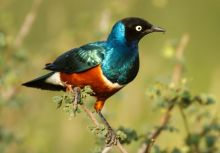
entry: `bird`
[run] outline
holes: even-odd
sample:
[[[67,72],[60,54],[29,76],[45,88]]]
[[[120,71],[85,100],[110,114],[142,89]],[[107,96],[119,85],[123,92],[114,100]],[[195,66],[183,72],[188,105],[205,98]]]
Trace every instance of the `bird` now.
[[[101,113],[100,113],[107,99],[123,88],[129,83],[134,80],[139,70],[139,53],[138,44],[141,39],[145,36],[151,33],[158,32],[166,32],[163,28],[156,26],[152,24],[146,20],[138,17],[126,17],[116,22],[113,26],[111,31],[106,40],[89,43],[81,46],[77,48],[73,48],[59,56],[51,63],[46,64],[44,69],[51,71],[47,74],[22,84],[23,86],[37,88],[47,90],[57,91],[70,89],[74,87],[82,88],[86,86],[90,86],[94,93],[92,94],[96,99],[94,106],[95,110],[103,117]]]

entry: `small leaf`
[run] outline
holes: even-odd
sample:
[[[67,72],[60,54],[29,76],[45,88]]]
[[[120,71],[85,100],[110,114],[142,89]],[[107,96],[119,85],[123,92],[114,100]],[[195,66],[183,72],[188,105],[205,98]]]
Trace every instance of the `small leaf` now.
[[[53,103],[54,101],[57,105],[57,109],[59,109],[62,105],[63,97],[61,96],[54,96],[53,99]]]
[[[0,142],[5,142],[3,143],[10,144],[11,143],[16,139],[14,134],[12,132],[8,131],[4,128],[0,126]]]
[[[201,104],[210,105],[210,104],[214,104],[215,102],[215,100],[212,96],[204,94],[200,94],[202,95],[198,95],[194,97],[195,98],[193,99]]]
[[[168,130],[170,132],[179,132],[179,128],[178,130],[177,128],[173,126],[167,125],[164,129],[164,130]]]
[[[6,46],[6,41],[5,34],[2,32],[0,32],[0,49]]]
[[[27,56],[27,51],[25,49],[21,49],[21,48],[17,50],[16,51],[14,55],[13,54],[14,58],[15,59],[21,62],[25,61],[28,57]]]
[[[93,153],[102,153],[102,147],[101,146],[97,146],[90,152]]]
[[[90,86],[85,86],[82,90],[81,92],[83,92],[90,95],[93,94],[94,94],[94,92],[91,88]]]
[[[193,134],[189,136],[185,139],[187,140],[185,141],[188,146],[194,145],[198,145],[201,139],[201,136],[198,134]]]
[[[191,106],[189,105],[193,102],[191,92],[186,89],[181,89],[178,95],[178,101],[179,105],[185,108],[189,106]]]
[[[207,135],[205,138],[206,146],[210,148],[211,147],[213,147],[217,139],[217,137],[213,135]]]
[[[161,151],[158,145],[154,145],[153,148],[152,152],[153,150],[153,153],[161,153]]]
[[[127,138],[127,135],[122,131],[118,130],[116,134],[117,134],[118,137],[119,135],[120,142],[125,142]]]
[[[208,96],[206,100],[206,104],[208,105],[213,104],[215,103],[215,99],[212,97]]]
[[[124,144],[129,144],[133,141],[139,140],[138,139],[138,137],[136,131],[133,129],[121,127],[119,127],[117,131],[117,136],[118,134],[121,143]]]
[[[181,153],[181,152],[178,148],[174,148],[171,153]]]
[[[101,124],[97,127],[89,127],[89,130],[100,138],[105,138],[106,135],[108,131],[103,124]]]

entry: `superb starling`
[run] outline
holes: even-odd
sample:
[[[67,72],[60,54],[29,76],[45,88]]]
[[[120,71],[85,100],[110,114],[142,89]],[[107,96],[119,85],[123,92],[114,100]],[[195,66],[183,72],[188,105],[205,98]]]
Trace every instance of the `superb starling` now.
[[[87,44],[80,47],[72,49],[66,52],[60,56],[52,63],[46,64],[45,69],[51,71],[51,72],[45,75],[23,84],[24,86],[56,91],[61,90],[65,90],[70,87],[77,87],[82,88],[89,85],[94,92],[93,96],[95,96],[97,100],[94,106],[95,110],[100,113],[103,107],[106,100],[115,93],[121,89],[135,78],[138,72],[139,68],[139,63],[138,44],[141,38],[148,34],[155,32],[164,32],[165,30],[159,27],[153,25],[147,21],[143,19],[135,17],[129,17],[118,21],[113,27],[106,41],[100,41]]]

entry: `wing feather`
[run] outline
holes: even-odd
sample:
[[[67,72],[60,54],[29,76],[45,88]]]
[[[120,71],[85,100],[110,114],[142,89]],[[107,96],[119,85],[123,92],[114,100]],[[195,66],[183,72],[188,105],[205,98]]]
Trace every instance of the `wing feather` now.
[[[79,48],[75,48],[68,51],[57,58],[53,63],[47,64],[45,65],[45,69],[49,70],[54,71],[69,73],[75,73],[84,71],[94,67],[98,65],[103,61],[105,50],[103,46],[102,45],[94,44],[89,44]]]

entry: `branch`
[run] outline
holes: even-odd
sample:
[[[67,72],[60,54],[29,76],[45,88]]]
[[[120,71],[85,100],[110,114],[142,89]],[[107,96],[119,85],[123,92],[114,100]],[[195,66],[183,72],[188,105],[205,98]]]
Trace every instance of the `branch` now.
[[[84,110],[84,111],[88,116],[96,127],[100,126],[99,125],[99,122],[98,121],[90,110],[83,104],[79,106],[82,108],[80,109]],[[119,140],[117,140],[117,145],[116,145],[118,149],[121,153],[127,153],[127,152],[123,147]],[[102,152],[103,153],[107,153],[111,150],[112,146],[110,147],[105,147]]]
[[[191,136],[191,134],[188,123],[186,115],[183,110],[182,107],[179,107],[181,116],[182,116],[184,126],[188,136]]]
[[[26,16],[22,25],[16,37],[15,38],[14,45],[13,43],[14,48],[18,48],[22,45],[23,41],[28,34],[36,18],[37,12],[40,5],[42,1],[43,0],[34,0],[34,1],[30,10]]]
[[[138,153],[150,153],[152,147],[158,137],[161,133],[162,131],[167,125],[169,121],[171,116],[170,114],[174,107],[175,103],[174,102],[170,101],[172,102],[170,106],[168,107],[166,112],[161,118],[160,126],[155,130],[152,133],[149,137],[148,140],[150,140],[150,142],[144,142],[141,147],[138,151]],[[181,39],[179,44],[176,50],[176,58],[177,62],[175,66],[174,67],[171,84],[172,85],[176,86],[180,81],[182,74],[183,68],[183,64],[182,66],[181,61],[183,58],[183,54],[187,45],[189,40],[189,36],[188,34],[184,34]],[[172,100],[174,101],[176,99]]]
[[[102,151],[101,153],[108,153],[111,149],[113,147],[105,147]]]
[[[15,37],[15,39],[12,45],[15,48],[19,48],[22,44],[24,39],[25,39],[29,32],[36,18],[37,12],[38,9],[42,1],[43,0],[34,0],[34,1],[30,10],[27,14],[18,33]],[[3,98],[6,102],[7,101],[13,98],[17,93],[20,88],[20,86],[17,86],[13,88],[12,87],[4,92],[0,90],[2,93],[0,94]],[[7,50],[7,54],[5,58],[7,60],[11,60],[10,56],[11,56],[13,50]]]
[[[184,112],[182,107],[180,106],[179,105],[180,114],[183,120],[184,127],[186,131],[187,135],[187,136],[191,141],[192,137],[189,127],[186,115]],[[200,153],[200,151],[198,145],[194,144],[190,144],[191,149],[194,150],[195,153]]]
[[[172,103],[168,108],[164,115],[161,118],[160,125],[157,129],[153,131],[151,135],[148,137],[150,138],[148,138],[150,142],[147,142],[143,143],[141,147],[138,151],[138,153],[150,153],[150,151],[158,136],[160,135],[162,131],[167,125],[169,121],[171,116],[170,113],[172,110],[174,106],[174,103]]]
[[[177,63],[175,64],[173,72],[172,79],[171,83],[175,85],[176,85],[180,82],[183,70],[183,65],[182,63],[183,59],[183,55],[185,51],[185,49],[188,43],[190,38],[189,37],[189,33],[188,35],[187,33],[183,35],[178,46],[176,50],[176,59]]]
[[[100,126],[99,125],[99,122],[97,120],[94,116],[92,112],[83,104],[79,106],[82,107],[80,108],[84,110],[84,111],[91,120],[96,127]]]

